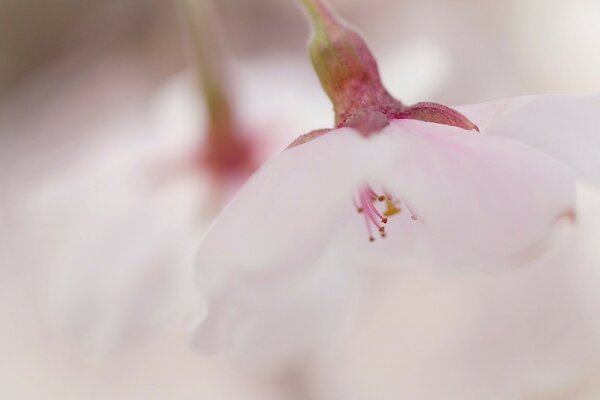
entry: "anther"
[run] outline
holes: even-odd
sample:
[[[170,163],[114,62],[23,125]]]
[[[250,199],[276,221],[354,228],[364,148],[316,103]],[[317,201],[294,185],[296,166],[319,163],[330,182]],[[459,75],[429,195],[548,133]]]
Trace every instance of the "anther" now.
[[[401,212],[401,208],[395,204],[394,203],[390,198],[386,202],[386,209],[383,214],[387,217],[389,217]]]

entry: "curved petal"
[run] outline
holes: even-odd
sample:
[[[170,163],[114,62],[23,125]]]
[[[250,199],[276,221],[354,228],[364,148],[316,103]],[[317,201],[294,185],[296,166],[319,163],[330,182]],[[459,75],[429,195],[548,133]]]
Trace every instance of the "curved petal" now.
[[[577,174],[595,184],[600,184],[600,103],[600,95],[583,96],[544,95],[546,96],[527,96],[503,99],[481,104],[461,106],[456,108],[488,134],[510,138],[522,141],[545,152],[551,156],[564,162],[571,166]]]
[[[260,312],[287,298],[280,291],[290,290],[289,301],[294,302],[293,298],[310,298],[302,293],[311,293],[311,288],[298,288],[297,285],[319,285],[320,280],[310,276],[316,272],[315,266],[324,255],[328,246],[345,222],[346,204],[352,204],[352,195],[356,185],[391,162],[389,138],[366,139],[353,129],[340,129],[321,136],[309,142],[288,149],[270,159],[246,184],[231,203],[224,209],[205,237],[198,252],[197,267],[199,284],[208,296],[208,319],[197,328],[193,339],[195,347],[204,352],[231,344],[235,346],[232,327],[246,325],[257,319]],[[323,311],[310,302],[305,302],[312,305],[303,310],[308,314]],[[272,328],[268,323],[258,328],[267,333]]]
[[[142,342],[178,314],[178,308],[185,298],[187,288],[184,284],[189,265],[183,260],[192,249],[191,244],[196,228],[201,222],[198,218],[198,205],[203,203],[205,194],[197,176],[184,176],[167,181],[155,182],[154,170],[146,167],[162,161],[154,147],[125,146],[122,140],[101,150],[64,176],[57,176],[41,188],[32,200],[37,216],[49,226],[57,239],[49,246],[38,246],[44,261],[38,274],[43,277],[43,305],[44,317],[59,337],[82,350],[100,357],[135,342]]]
[[[454,127],[411,120],[400,120],[392,123],[382,134],[389,134],[395,141],[395,163],[393,168],[379,178],[379,183],[398,199],[402,212],[389,218],[386,238],[373,243],[368,256],[377,255],[378,259],[387,254],[392,265],[398,265],[406,260],[402,256],[443,266],[452,265],[478,267],[514,267],[525,263],[541,252],[557,221],[563,217],[570,221],[574,217],[575,197],[574,178],[569,168],[539,151],[512,140],[468,132]],[[350,249],[366,248],[357,242],[344,243]],[[354,240],[364,242],[364,236],[357,235]],[[349,229],[350,236],[359,229]],[[410,217],[411,211],[416,215],[414,220]]]
[[[283,274],[269,277],[244,274],[230,276],[227,287],[210,297],[208,318],[195,331],[192,340],[193,347],[202,353],[223,352],[239,364],[248,366],[255,372],[270,371],[285,368],[290,361],[298,361],[310,354],[311,350],[335,333],[347,313],[358,288],[355,274],[339,261],[335,252],[328,248],[320,257],[294,274]]]
[[[469,132],[455,127],[410,120],[394,121],[379,134],[366,139],[351,129],[335,130],[276,155],[256,173],[214,223],[201,245],[197,262],[199,284],[208,298],[208,316],[194,332],[194,347],[205,352],[226,349],[244,353],[247,347],[263,348],[268,345],[271,331],[283,327],[309,326],[314,330],[302,340],[291,340],[277,352],[292,355],[295,346],[306,347],[332,326],[319,323],[337,312],[346,291],[351,262],[374,268],[387,254],[393,265],[405,260],[400,255],[441,264],[482,267],[515,266],[527,262],[549,236],[556,221],[565,215],[572,216],[575,199],[574,179],[568,167],[536,150],[514,141]],[[365,184],[388,191],[402,202],[403,213],[389,217],[387,238],[370,242],[362,214],[357,214],[352,204],[352,194]],[[417,214],[416,221],[410,218],[409,207]],[[340,284],[335,295],[333,282]]]

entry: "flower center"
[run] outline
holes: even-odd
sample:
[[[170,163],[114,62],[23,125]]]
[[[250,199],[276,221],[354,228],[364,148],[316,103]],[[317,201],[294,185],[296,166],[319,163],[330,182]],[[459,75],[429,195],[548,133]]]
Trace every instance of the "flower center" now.
[[[384,238],[387,236],[386,227],[389,218],[401,213],[404,207],[409,212],[411,220],[416,221],[420,219],[408,203],[399,196],[394,195],[383,187],[379,193],[368,184],[364,184],[359,187],[356,194],[353,198],[353,202],[357,212],[363,215],[365,223],[369,236],[369,241],[375,241],[374,230],[379,233],[380,238]]]

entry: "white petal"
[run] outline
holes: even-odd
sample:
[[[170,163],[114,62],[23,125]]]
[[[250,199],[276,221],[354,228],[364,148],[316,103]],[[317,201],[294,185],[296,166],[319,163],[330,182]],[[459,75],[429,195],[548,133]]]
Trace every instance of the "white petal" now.
[[[502,99],[481,104],[463,106],[457,108],[484,131],[492,135],[507,137],[525,142],[570,165],[580,177],[600,185],[600,105],[600,95],[588,96],[569,96],[549,95],[547,96],[528,96]]]
[[[215,271],[220,275],[229,269],[261,272],[270,268],[281,268],[283,263],[285,268],[292,269],[295,259],[302,266],[320,254],[344,221],[342,217],[347,209],[341,205],[351,204],[352,194],[357,184],[369,177],[374,170],[380,170],[391,158],[389,147],[384,145],[385,140],[366,140],[353,130],[343,129],[325,135],[302,145],[288,149],[272,158],[252,177],[220,215],[203,241],[198,266],[206,272]],[[231,250],[225,252],[224,245]]]
[[[530,266],[505,274],[464,273],[459,277],[437,271],[423,271],[422,265],[411,265],[402,273],[391,273],[371,281],[370,296],[354,326],[342,332],[334,346],[327,348],[325,362],[316,370],[325,389],[324,398],[362,399],[361,393],[370,393],[370,398],[445,399],[477,400],[486,399],[597,399],[588,389],[598,394],[598,361],[600,357],[600,342],[598,334],[600,325],[600,246],[600,191],[579,185],[577,234],[570,236],[566,247],[553,249]],[[436,385],[423,385],[426,381],[436,382]]]
[[[538,151],[515,141],[467,131],[449,126],[401,119],[382,132],[395,138],[396,160],[394,167],[379,179],[379,183],[403,200],[403,212],[389,218],[386,238],[369,244],[372,249],[367,256],[380,258],[389,253],[392,264],[401,265],[405,259],[399,256],[434,262],[442,266],[453,264],[478,267],[512,267],[524,264],[540,252],[551,235],[555,223],[564,216],[570,217],[575,205],[575,192],[574,179],[568,167]],[[347,231],[354,239],[345,245],[350,249],[364,249],[370,246],[360,246],[360,241],[365,242],[365,236],[354,236],[358,229]],[[411,220],[406,203],[418,215],[418,221]]]
[[[322,279],[315,277],[317,263],[325,256],[326,250],[338,231],[346,222],[347,207],[352,204],[352,195],[357,183],[366,179],[375,170],[380,169],[392,158],[384,136],[377,140],[366,140],[353,130],[344,129],[327,134],[302,145],[288,149],[272,158],[249,180],[236,197],[223,211],[207,234],[200,248],[197,263],[200,284],[208,293],[209,313],[206,323],[201,324],[195,335],[195,346],[204,352],[223,345],[223,336],[229,336],[232,325],[249,324],[256,319],[269,320],[258,315],[278,302],[298,303],[299,299],[309,300],[313,285],[321,285]],[[324,311],[312,301],[304,301],[304,308],[298,304],[291,306],[296,309],[291,318],[305,316],[314,321],[312,314]],[[266,335],[275,327],[266,324],[257,328]]]
[[[253,372],[266,372],[286,368],[290,362],[301,361],[310,354],[314,348],[336,332],[350,308],[349,306],[356,297],[356,275],[345,265],[339,262],[337,254],[329,249],[319,258],[296,273],[252,277],[242,273],[237,277],[232,275],[225,289],[211,297],[208,317],[195,332],[192,345],[201,353],[223,352],[238,365],[250,367]]]

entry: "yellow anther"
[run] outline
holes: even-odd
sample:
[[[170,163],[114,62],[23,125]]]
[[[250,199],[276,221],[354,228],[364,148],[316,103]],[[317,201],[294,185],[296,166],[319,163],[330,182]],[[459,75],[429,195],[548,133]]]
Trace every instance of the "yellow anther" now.
[[[397,207],[395,203],[391,200],[387,199],[386,202],[386,209],[384,213],[383,212],[384,216],[389,217],[401,212],[401,208]]]

